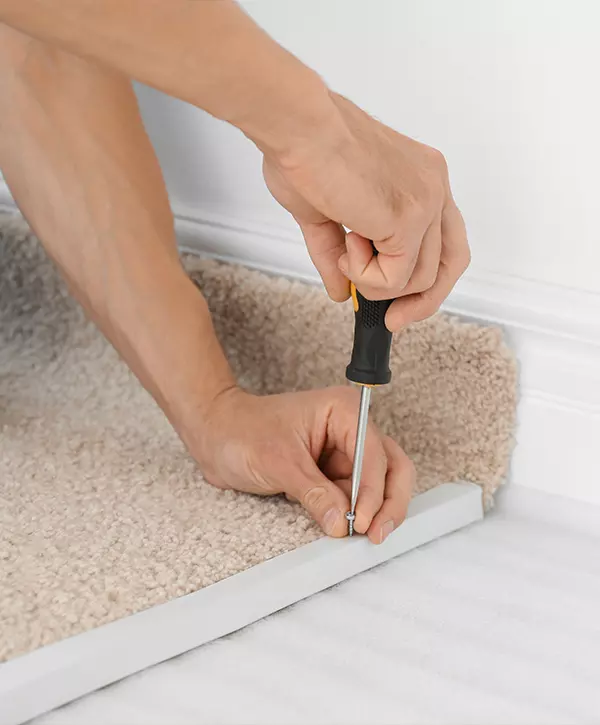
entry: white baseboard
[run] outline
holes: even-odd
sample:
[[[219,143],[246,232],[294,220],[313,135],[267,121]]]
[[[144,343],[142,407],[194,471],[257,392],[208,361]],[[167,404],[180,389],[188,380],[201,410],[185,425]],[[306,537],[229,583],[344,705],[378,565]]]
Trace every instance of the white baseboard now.
[[[600,504],[600,484],[596,484],[596,448],[600,440],[600,295],[472,269],[459,283],[445,305],[445,310],[486,323],[495,323],[503,327],[519,359],[521,371],[521,396],[516,449],[510,479],[524,486]],[[240,263],[269,272],[317,283],[319,279],[298,233],[266,224],[237,219],[225,214],[176,209],[176,226],[182,249]],[[12,201],[7,189],[0,181],[0,206],[11,207]]]
[[[600,483],[596,484],[596,449],[600,441],[600,295],[471,269],[459,283],[443,309],[482,322],[502,325],[518,357],[521,371],[521,395],[516,449],[512,465],[511,480],[523,486],[600,504]],[[259,224],[212,213],[194,213],[181,209],[176,214],[178,236],[183,249],[318,284],[319,279],[298,233],[264,224]]]
[[[381,545],[375,546],[362,536],[346,539],[323,538],[264,562],[209,587],[47,646],[0,664],[0,722],[4,725],[16,725],[101,687],[239,629],[268,615],[392,558],[481,519],[483,515],[481,489],[473,483],[443,484],[411,500],[405,522]]]

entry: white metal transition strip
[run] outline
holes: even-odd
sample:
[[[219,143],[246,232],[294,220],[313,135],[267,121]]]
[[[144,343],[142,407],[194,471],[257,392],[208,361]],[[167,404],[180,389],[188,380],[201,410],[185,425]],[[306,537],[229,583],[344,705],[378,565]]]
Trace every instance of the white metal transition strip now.
[[[406,521],[382,545],[374,546],[364,537],[340,539],[323,538],[300,548],[274,558],[204,589],[28,653],[0,665],[0,725],[15,725],[148,667],[239,629],[257,620],[396,556],[460,528],[483,517],[481,488],[471,483],[447,483],[415,497],[410,504]]]

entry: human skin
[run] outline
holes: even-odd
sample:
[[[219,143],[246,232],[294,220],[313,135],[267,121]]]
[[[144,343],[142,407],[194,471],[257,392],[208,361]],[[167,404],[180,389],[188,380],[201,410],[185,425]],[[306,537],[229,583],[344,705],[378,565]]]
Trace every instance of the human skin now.
[[[341,388],[260,398],[239,390],[215,336],[206,303],[182,270],[177,254],[172,215],[158,164],[142,125],[128,75],[191,102],[241,129],[264,154],[265,178],[273,194],[298,219],[312,257],[333,300],[347,298],[349,277],[368,298],[399,297],[387,313],[390,330],[433,313],[469,261],[463,222],[451,196],[442,155],[383,126],[347,100],[330,92],[316,75],[266,36],[235,4],[224,0],[155,0],[91,3],[80,0],[0,0],[0,79],[2,84],[0,164],[19,206],[68,281],[71,290],[161,406],[212,484],[261,494],[284,493],[299,500],[331,536],[345,535],[357,408],[356,390]],[[355,529],[378,543],[403,520],[415,474],[412,465],[400,448],[370,425]],[[381,254],[372,257],[371,238]],[[343,225],[356,231],[345,238]]]
[[[0,26],[0,165],[18,205],[62,273],[75,296],[165,412],[198,463],[206,479],[213,485],[267,495],[281,493],[300,501],[329,535],[345,536],[357,407],[356,390],[336,388],[294,394],[258,397],[239,389],[214,332],[206,302],[183,270],[177,252],[172,213],[158,163],[145,132],[130,82],[121,74],[28,37],[5,26]],[[413,465],[395,442],[383,436],[370,424],[363,481],[357,507],[356,527],[377,543],[403,520],[414,479]]]
[[[452,197],[445,160],[440,152],[398,133],[367,115],[351,102],[330,91],[318,75],[272,40],[231,0],[0,0],[0,21],[74,54],[99,62],[193,104],[240,128],[263,152],[266,183],[275,197],[293,214],[302,229],[309,251],[331,297],[340,301],[347,298],[349,278],[368,299],[399,298],[388,309],[386,323],[392,330],[435,313],[469,263],[469,251],[463,219]],[[380,253],[376,257],[368,240],[372,240]],[[346,237],[344,227],[354,231]]]

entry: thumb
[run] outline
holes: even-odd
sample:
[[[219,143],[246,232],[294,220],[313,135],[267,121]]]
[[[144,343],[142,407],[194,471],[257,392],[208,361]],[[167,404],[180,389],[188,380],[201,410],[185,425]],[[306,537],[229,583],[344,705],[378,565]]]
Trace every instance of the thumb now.
[[[349,502],[343,491],[325,476],[321,472],[315,462],[311,458],[310,465],[306,471],[300,466],[296,465],[287,472],[287,484],[285,493],[298,500],[328,536],[339,537],[347,536],[348,524],[345,515],[349,508]]]

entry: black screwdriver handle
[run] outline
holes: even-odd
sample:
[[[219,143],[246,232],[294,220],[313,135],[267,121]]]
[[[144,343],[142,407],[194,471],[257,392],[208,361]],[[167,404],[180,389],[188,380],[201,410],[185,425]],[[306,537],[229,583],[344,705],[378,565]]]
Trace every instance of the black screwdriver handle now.
[[[392,378],[389,364],[392,334],[385,325],[385,315],[393,300],[374,301],[366,299],[352,283],[351,290],[355,313],[355,327],[353,349],[350,363],[347,367],[346,372],[347,379],[357,384],[373,386],[388,384]]]

